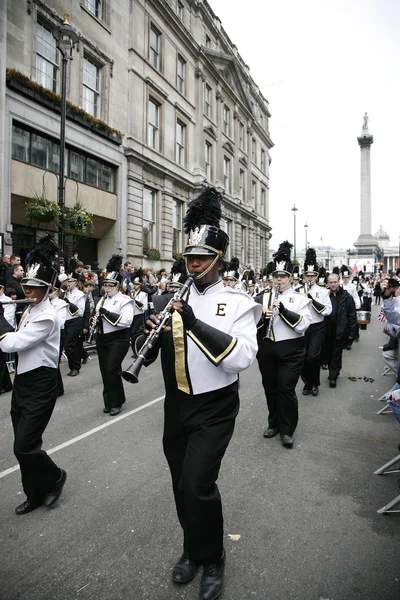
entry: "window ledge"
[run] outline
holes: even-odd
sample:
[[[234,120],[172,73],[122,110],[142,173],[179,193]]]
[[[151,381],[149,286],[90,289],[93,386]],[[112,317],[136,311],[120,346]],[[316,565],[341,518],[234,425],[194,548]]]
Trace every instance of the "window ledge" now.
[[[81,5],[81,9],[83,10],[88,14],[101,26],[109,33],[111,34],[112,33],[110,28],[106,25],[104,23],[82,4]]]

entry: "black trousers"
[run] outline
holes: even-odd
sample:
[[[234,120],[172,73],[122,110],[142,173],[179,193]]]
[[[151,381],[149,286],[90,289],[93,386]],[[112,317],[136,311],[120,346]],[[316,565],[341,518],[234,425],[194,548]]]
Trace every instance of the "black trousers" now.
[[[103,384],[103,397],[105,408],[109,409],[114,408],[119,408],[126,402],[124,389],[121,376],[122,363],[129,348],[130,336],[130,329],[126,328],[110,333],[101,335],[99,332],[96,337],[96,345]]]
[[[221,499],[218,487],[216,483],[222,459],[234,431],[235,421],[239,408],[238,381],[225,388],[202,394],[188,395],[176,389],[166,391],[164,410],[165,416],[163,442],[164,452],[170,468],[177,512],[184,536],[184,551],[189,552],[192,559],[201,562],[212,559],[219,559],[223,549],[223,520]]]
[[[269,413],[268,421],[270,427],[276,429],[283,435],[293,435],[298,423],[298,401],[295,389],[301,373],[305,354],[303,337],[276,342],[265,340],[259,337],[259,347],[257,358],[267,402]]]
[[[329,370],[329,379],[335,381],[339,375],[342,367],[342,354],[343,350],[348,344],[347,340],[339,339],[336,338],[335,335],[329,335],[329,331],[325,338],[324,347],[324,354],[325,354]]]
[[[131,344],[133,353],[135,356],[135,345],[134,347],[136,337],[137,337],[139,329],[144,323],[144,316],[145,315],[141,314],[139,315],[135,315],[132,322],[131,329]]]
[[[0,396],[2,392],[9,392],[12,388],[12,384],[10,376],[7,365],[7,354],[0,350]]]
[[[11,416],[14,433],[14,453],[20,465],[23,488],[28,499],[33,503],[41,503],[48,492],[53,489],[60,476],[60,470],[42,448],[42,436],[51,417],[57,397],[58,384],[57,369],[46,367],[40,367],[31,371],[15,376],[11,405]]]
[[[76,317],[78,318],[67,320],[65,323],[65,332],[64,351],[67,357],[70,370],[74,370],[79,371],[81,367],[82,350],[81,339],[83,323],[83,317]]]
[[[305,354],[303,368],[301,373],[301,377],[306,387],[311,390],[313,386],[320,387],[320,374],[321,354],[325,336],[325,324],[323,320],[321,323],[315,323],[309,326],[304,336]]]

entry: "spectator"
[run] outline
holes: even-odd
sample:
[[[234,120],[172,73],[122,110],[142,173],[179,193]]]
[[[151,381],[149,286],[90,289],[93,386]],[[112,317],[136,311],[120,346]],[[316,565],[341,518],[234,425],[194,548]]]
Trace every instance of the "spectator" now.
[[[8,281],[13,274],[13,269],[14,265],[21,265],[21,259],[19,255],[14,255],[14,254],[10,256],[10,265],[6,273],[6,281]]]
[[[4,278],[5,280],[7,271],[9,269],[10,265],[10,255],[6,253],[7,254],[3,254],[0,265],[0,276]]]
[[[375,305],[380,305],[381,303],[381,298],[382,294],[381,289],[380,282],[378,279],[375,284],[374,289]]]
[[[13,268],[13,273],[7,283],[7,288],[13,288],[16,293],[17,299],[25,299],[25,295],[23,289],[21,285],[21,281],[24,276],[24,270],[20,264],[16,264]]]

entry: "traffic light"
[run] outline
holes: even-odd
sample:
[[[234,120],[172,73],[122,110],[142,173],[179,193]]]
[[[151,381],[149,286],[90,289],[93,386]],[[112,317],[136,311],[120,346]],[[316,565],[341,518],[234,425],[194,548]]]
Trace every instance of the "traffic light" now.
[[[382,262],[380,262],[379,265],[379,270],[382,271],[383,271],[383,267],[384,263]]]
[[[363,264],[363,271],[366,272],[366,264]]]

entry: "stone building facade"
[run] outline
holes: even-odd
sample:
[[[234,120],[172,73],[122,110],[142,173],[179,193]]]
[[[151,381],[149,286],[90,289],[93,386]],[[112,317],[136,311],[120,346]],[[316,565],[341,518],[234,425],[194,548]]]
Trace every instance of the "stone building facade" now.
[[[223,226],[231,237],[230,253],[257,270],[266,264],[269,253],[269,175],[271,142],[268,103],[251,77],[247,67],[208,3],[202,0],[90,0],[7,0],[0,5],[0,129],[3,133],[0,146],[1,194],[1,229],[4,233],[5,250],[18,252],[20,247],[31,247],[38,236],[52,226],[45,224],[34,227],[26,220],[24,204],[34,194],[44,194],[57,202],[60,118],[59,105],[47,91],[60,93],[60,60],[51,31],[62,23],[64,10],[70,14],[70,23],[80,37],[68,65],[67,98],[72,104],[67,113],[65,188],[66,206],[72,206],[78,199],[94,216],[95,231],[91,239],[67,238],[68,245],[77,245],[84,263],[97,260],[103,265],[113,251],[121,252],[135,264],[160,266],[172,261],[185,245],[182,221],[188,201],[199,193],[204,185],[213,184],[223,192]]]

